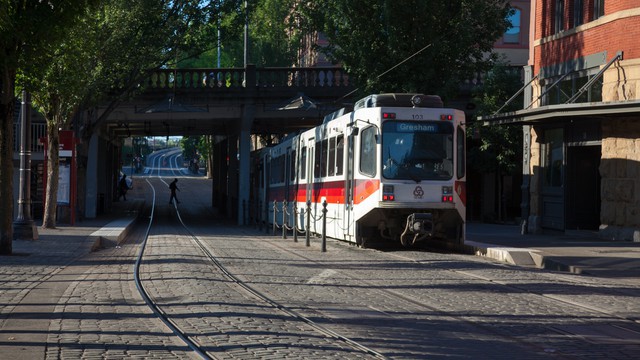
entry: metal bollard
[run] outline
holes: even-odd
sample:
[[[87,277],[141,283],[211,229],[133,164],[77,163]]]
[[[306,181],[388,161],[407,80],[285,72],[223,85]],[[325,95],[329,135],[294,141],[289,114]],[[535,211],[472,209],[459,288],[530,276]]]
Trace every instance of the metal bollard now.
[[[326,224],[327,204],[326,200],[324,200],[322,205],[323,207],[322,211],[323,215],[322,224],[322,252],[326,252]]]
[[[287,201],[285,198],[282,203],[282,239],[286,239],[287,237],[287,228],[286,230],[287,222],[287,217],[286,219],[287,211]]]
[[[293,232],[294,242],[298,242],[297,229],[297,215],[298,217],[297,208],[297,201],[294,201],[293,206],[293,212],[294,216],[293,223]]]
[[[311,202],[309,199],[307,202],[307,211],[306,216],[307,214],[306,229],[306,246],[310,246],[310,226],[311,206]]]
[[[277,204],[275,199],[273,202],[273,211],[274,215],[273,220],[273,235],[277,234],[276,233],[277,225],[276,213],[277,215]]]

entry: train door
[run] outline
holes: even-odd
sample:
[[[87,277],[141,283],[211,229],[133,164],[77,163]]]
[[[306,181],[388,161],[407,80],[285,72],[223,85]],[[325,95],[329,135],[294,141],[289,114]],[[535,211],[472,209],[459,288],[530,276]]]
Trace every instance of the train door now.
[[[308,138],[307,145],[306,164],[303,165],[306,166],[306,176],[307,180],[305,186],[305,195],[306,197],[305,211],[309,211],[310,209],[306,204],[311,204],[313,207],[313,198],[314,176],[314,167],[315,145],[315,138]],[[314,231],[314,225],[315,223],[312,216],[308,217],[305,217],[305,223],[311,231]],[[308,218],[310,219],[309,224],[306,224],[306,220]]]
[[[291,147],[287,147],[285,153],[284,161],[283,165],[284,169],[283,168],[284,174],[284,191],[283,198],[288,204],[291,200],[290,196],[291,186],[290,175],[293,170],[290,166],[291,151]]]
[[[354,161],[355,155],[354,151],[357,132],[356,128],[351,128],[354,129],[347,137],[345,151],[345,175],[344,210],[343,214],[345,233],[345,240],[354,241],[355,229],[353,214],[354,206],[353,201],[355,180],[354,179]]]
[[[306,157],[307,161],[306,167],[307,165],[307,172],[306,170],[307,175],[306,190],[306,201],[308,202],[313,200],[313,193],[314,171],[315,141],[314,137],[308,140],[307,153]]]
[[[296,199],[297,188],[296,175],[296,170],[295,161],[296,151],[292,147],[288,147],[286,153],[285,166],[286,170],[285,177],[285,198],[287,202],[287,212],[289,215],[287,220],[290,227],[293,223],[294,213],[293,211],[294,207],[293,203]]]
[[[272,200],[271,197],[271,157],[270,152],[267,152],[264,157],[264,170],[263,174],[264,188],[264,201],[263,205],[265,210],[266,217],[266,223],[267,225],[271,223],[276,219],[271,217],[273,216],[271,211],[269,211],[270,204]]]

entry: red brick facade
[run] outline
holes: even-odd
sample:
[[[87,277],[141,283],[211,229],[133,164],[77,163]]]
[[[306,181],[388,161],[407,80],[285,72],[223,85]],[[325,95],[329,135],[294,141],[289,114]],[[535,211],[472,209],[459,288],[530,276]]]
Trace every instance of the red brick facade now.
[[[640,32],[638,8],[639,3],[635,0],[624,0],[605,2],[605,9],[618,9],[619,13],[611,15],[613,17],[612,21],[607,21],[607,13],[600,19],[601,25],[585,22],[577,28],[573,27],[573,10],[569,6],[565,8],[564,25],[564,31],[556,33],[553,32],[555,13],[553,9],[556,0],[548,0],[541,2],[537,2],[536,11],[537,16],[536,23],[533,64],[535,68],[543,67],[602,51],[606,51],[612,58],[618,50],[624,49],[625,58],[640,58]],[[584,9],[584,16],[587,20],[593,16],[592,6]],[[591,4],[595,0],[584,1]]]
[[[530,77],[539,76],[531,84],[531,108],[524,110],[516,122],[531,123],[530,128],[525,127],[525,135],[530,144],[523,157],[525,165],[524,173],[529,178],[528,231],[537,231],[544,228],[572,230],[589,229],[598,230],[601,237],[606,239],[640,241],[640,121],[640,111],[636,110],[640,101],[640,0],[533,0],[533,30],[531,55],[529,59]],[[546,111],[551,113],[542,120],[534,120]],[[582,4],[582,11],[575,11],[576,4]],[[603,105],[612,110],[602,111]],[[562,11],[562,17],[556,16],[558,11]]]

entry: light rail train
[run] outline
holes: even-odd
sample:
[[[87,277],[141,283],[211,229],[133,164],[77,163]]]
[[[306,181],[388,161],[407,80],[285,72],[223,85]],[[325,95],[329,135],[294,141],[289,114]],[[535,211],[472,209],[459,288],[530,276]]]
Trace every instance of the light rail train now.
[[[321,234],[323,209],[326,205],[326,236],[364,246],[380,240],[398,242],[406,246],[422,241],[438,240],[458,244],[464,242],[466,207],[465,120],[463,111],[444,107],[439,96],[417,94],[391,93],[368,96],[355,103],[352,112],[342,110],[326,117],[320,126],[287,137],[278,144],[253,152],[252,163],[251,198],[259,221],[303,229],[309,227],[312,233]]]

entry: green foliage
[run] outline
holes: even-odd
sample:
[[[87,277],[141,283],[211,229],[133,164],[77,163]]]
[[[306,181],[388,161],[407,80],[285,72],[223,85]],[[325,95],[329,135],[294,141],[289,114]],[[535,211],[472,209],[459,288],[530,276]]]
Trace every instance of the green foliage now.
[[[480,122],[471,121],[468,127],[469,142],[468,161],[469,166],[481,172],[492,171],[510,173],[518,171],[521,158],[522,140],[522,130],[520,126],[501,126],[497,125],[485,126]],[[481,87],[476,90],[478,110],[475,116],[483,116],[490,115],[499,110],[506,102],[512,96],[519,90],[522,85],[520,75],[517,70],[503,63],[497,63],[487,74]],[[516,99],[500,111],[505,112],[514,111],[522,108],[522,98]]]
[[[260,0],[249,2],[249,43],[248,58],[249,62],[259,67],[274,66],[290,66],[295,63],[301,33],[297,29],[296,18],[291,14],[297,0]],[[243,1],[237,2],[222,2],[219,15],[211,26],[220,30],[221,67],[244,67],[244,28],[246,16]],[[212,41],[209,48],[197,57],[180,61],[179,68],[209,68],[217,66],[217,34],[216,39]],[[230,5],[235,3],[235,7]]]
[[[198,155],[202,158],[208,158],[210,151],[210,146],[207,144],[205,136],[190,136],[188,137],[183,137],[180,141],[180,146],[183,150],[183,156],[187,159],[191,159]]]
[[[290,66],[295,63],[298,49],[300,32],[296,30],[296,23],[297,19],[293,15],[292,10],[298,1],[294,0],[260,0],[253,10],[250,19],[251,48],[250,57],[250,61],[258,66]]]
[[[101,2],[99,9],[87,9],[79,20],[70,25],[69,30],[60,43],[54,43],[46,47],[39,57],[23,63],[20,80],[34,95],[34,103],[40,106],[45,115],[57,112],[61,121],[68,122],[75,109],[82,105],[86,107],[106,100],[110,101],[136,90],[136,86],[149,70],[201,53],[211,41],[213,35],[210,23],[215,13],[213,2],[185,0],[181,1],[163,2],[152,0],[111,0]]]
[[[509,9],[503,0],[416,0],[406,1],[376,0],[372,1],[356,0],[328,0],[301,7],[300,11],[312,26],[323,31],[329,39],[329,45],[323,49],[334,61],[341,63],[357,81],[363,93],[390,92],[420,92],[445,96],[455,94],[463,81],[474,77],[476,73],[484,71],[492,57],[487,55],[491,52],[494,43],[508,27],[506,19]],[[384,76],[381,75],[427,46],[429,47],[416,56]]]

